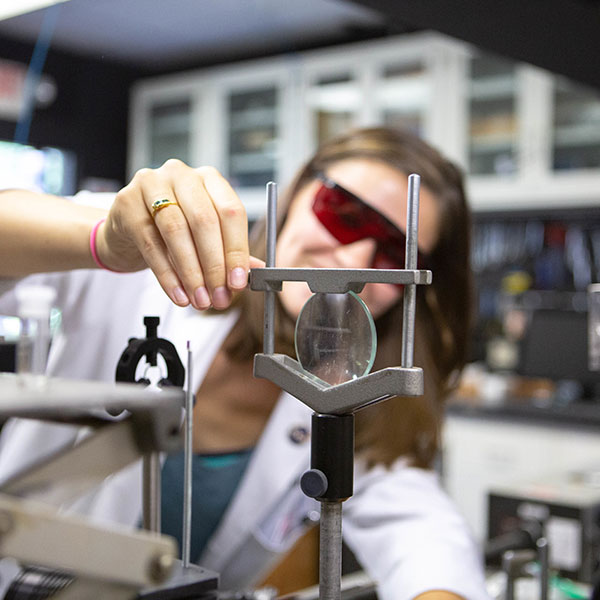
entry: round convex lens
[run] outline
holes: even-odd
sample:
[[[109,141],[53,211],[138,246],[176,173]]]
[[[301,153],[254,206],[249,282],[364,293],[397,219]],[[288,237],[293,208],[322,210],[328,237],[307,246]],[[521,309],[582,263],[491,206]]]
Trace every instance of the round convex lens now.
[[[295,343],[297,358],[304,370],[333,385],[348,381],[367,374],[372,367],[376,351],[376,331],[372,316],[364,302],[353,292],[342,294],[320,293],[313,294],[303,307],[297,320],[295,332]]]

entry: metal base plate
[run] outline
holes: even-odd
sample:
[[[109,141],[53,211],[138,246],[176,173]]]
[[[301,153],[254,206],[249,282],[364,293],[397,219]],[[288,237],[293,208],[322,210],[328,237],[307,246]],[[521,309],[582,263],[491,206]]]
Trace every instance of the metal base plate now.
[[[217,590],[218,584],[218,574],[197,565],[191,565],[185,569],[181,561],[176,561],[171,575],[165,583],[157,587],[144,590],[138,594],[137,600],[174,600],[211,599],[217,596],[209,593]]]

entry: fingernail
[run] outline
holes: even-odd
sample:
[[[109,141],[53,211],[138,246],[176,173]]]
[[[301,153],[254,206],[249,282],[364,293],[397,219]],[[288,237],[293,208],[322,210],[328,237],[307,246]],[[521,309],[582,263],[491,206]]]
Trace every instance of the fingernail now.
[[[212,298],[212,303],[215,308],[226,308],[230,303],[231,298],[231,294],[229,290],[225,287],[218,287],[213,291]]]
[[[194,291],[194,296],[196,303],[199,308],[208,308],[210,305],[210,299],[207,291],[204,286],[200,286]]]
[[[230,276],[230,284],[232,287],[241,288],[245,286],[248,281],[248,277],[247,273],[244,269],[240,267],[236,267],[231,271]]]
[[[189,299],[186,293],[181,286],[179,286],[173,289],[173,297],[176,303],[181,305],[185,305],[189,304]]]

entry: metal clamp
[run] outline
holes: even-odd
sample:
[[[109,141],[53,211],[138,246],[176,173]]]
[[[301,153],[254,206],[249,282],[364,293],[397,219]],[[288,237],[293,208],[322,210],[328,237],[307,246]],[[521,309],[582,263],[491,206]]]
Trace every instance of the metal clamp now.
[[[406,256],[405,269],[389,270],[367,269],[315,269],[275,267],[276,233],[276,184],[267,184],[267,235],[266,268],[251,270],[249,281],[250,289],[265,293],[263,352],[254,356],[254,376],[270,380],[314,410],[312,419],[311,468],[301,478],[301,486],[305,494],[321,502],[319,596],[321,600],[339,600],[341,592],[342,502],[353,494],[354,435],[354,411],[394,396],[417,396],[423,393],[423,370],[413,366],[416,286],[431,284],[432,272],[417,269],[417,254],[419,175],[410,175],[407,214]],[[341,384],[331,385],[304,370],[298,361],[274,352],[275,294],[281,290],[283,281],[305,281],[313,293],[332,293],[361,292],[366,283],[404,284],[404,295],[401,366],[388,368]]]

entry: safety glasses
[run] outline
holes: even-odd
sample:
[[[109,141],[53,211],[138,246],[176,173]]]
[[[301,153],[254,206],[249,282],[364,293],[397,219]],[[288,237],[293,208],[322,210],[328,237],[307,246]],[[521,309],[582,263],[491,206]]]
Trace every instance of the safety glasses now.
[[[312,208],[314,213],[325,228],[342,244],[349,244],[369,237],[376,241],[377,245],[371,268],[390,269],[398,269],[405,268],[406,235],[381,213],[352,193],[330,179],[323,175],[319,175],[322,184],[316,192]],[[418,267],[422,268],[425,263],[424,255],[418,252]]]

